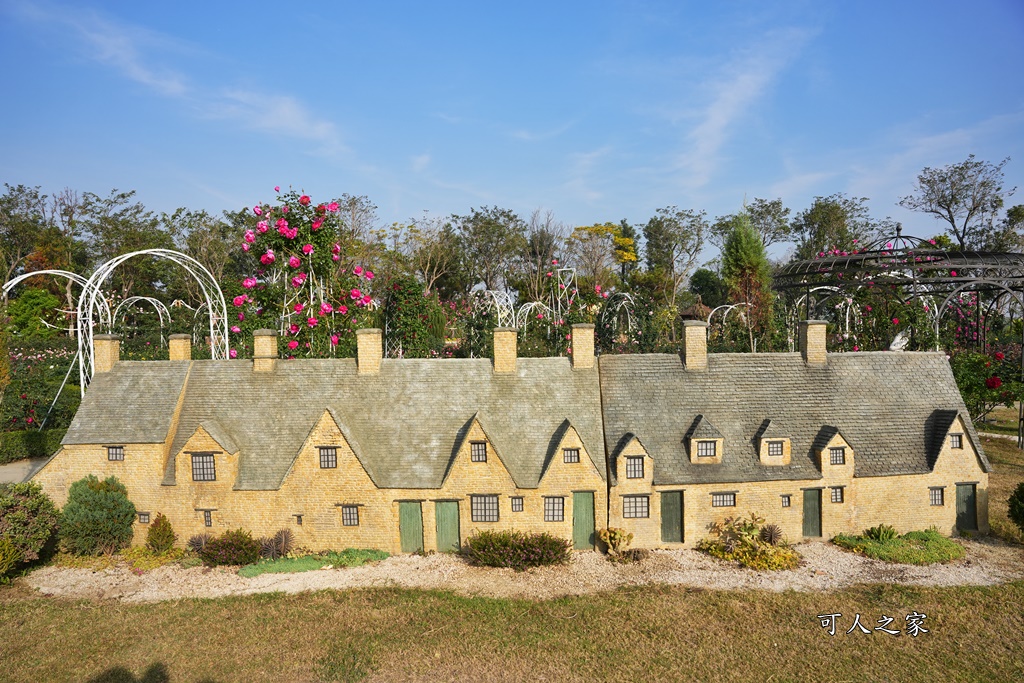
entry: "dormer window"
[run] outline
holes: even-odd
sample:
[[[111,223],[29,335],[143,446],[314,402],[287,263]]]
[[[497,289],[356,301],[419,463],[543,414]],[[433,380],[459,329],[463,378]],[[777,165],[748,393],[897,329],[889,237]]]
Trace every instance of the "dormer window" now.
[[[952,449],[963,449],[963,434],[950,434],[950,444]]]
[[[782,457],[784,452],[784,443],[781,441],[768,441],[768,457]]]
[[[724,436],[704,415],[698,415],[688,433],[690,463],[705,465],[718,464],[722,462],[724,446]]]
[[[626,473],[627,479],[640,479],[644,478],[644,458],[641,456],[631,456],[626,458]]]
[[[717,454],[717,442],[713,440],[702,440],[697,442],[697,453],[698,457],[715,457]]]
[[[846,465],[845,447],[833,447],[829,449],[830,457],[830,465],[836,466],[837,465]]]
[[[192,477],[193,481],[216,481],[215,462],[214,453],[194,453],[191,455],[192,463]]]
[[[487,444],[483,441],[475,441],[471,443],[471,462],[487,462]]]
[[[564,448],[563,451],[563,463],[580,463],[580,449],[576,448]]]
[[[320,468],[324,469],[337,468],[337,447],[319,447]]]

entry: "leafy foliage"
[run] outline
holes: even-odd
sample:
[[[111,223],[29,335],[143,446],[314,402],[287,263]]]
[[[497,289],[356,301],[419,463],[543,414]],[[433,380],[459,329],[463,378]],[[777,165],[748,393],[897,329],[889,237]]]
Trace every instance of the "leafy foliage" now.
[[[355,567],[371,562],[381,561],[390,555],[383,551],[371,549],[354,549],[350,548],[342,551],[329,551],[291,556],[283,556],[276,559],[264,559],[255,564],[242,567],[238,572],[240,576],[250,578],[265,573],[297,573],[329,567]]]
[[[723,522],[713,525],[712,532],[718,539],[703,539],[698,544],[697,549],[719,558],[738,562],[742,566],[759,570],[784,570],[797,568],[800,556],[781,538],[774,543],[762,539],[762,525],[765,520],[752,512],[749,519],[738,517],[728,517]],[[767,525],[771,527],[779,528],[775,525]],[[774,535],[768,531],[769,536]]]
[[[288,555],[293,550],[293,535],[290,529],[282,529],[277,532],[273,536],[260,539],[260,557],[264,559],[275,560]]]
[[[1024,482],[1021,482],[1010,496],[1008,502],[1008,514],[1011,521],[1024,533]]]
[[[17,551],[22,561],[27,562],[37,560],[54,537],[60,520],[60,513],[38,483],[27,482],[12,484],[0,484],[0,537],[10,542]]]
[[[950,361],[953,374],[972,420],[978,421],[999,405],[1013,407],[1016,401],[1024,400],[1024,382],[1020,381],[1020,369],[1000,351],[990,355],[969,351],[961,351],[953,356]]]
[[[4,583],[8,574],[12,573],[15,568],[22,562],[22,555],[19,549],[15,546],[11,540],[6,537],[0,536],[0,583]]]
[[[895,528],[889,525],[882,524],[865,530],[863,536],[868,539],[881,542],[892,541],[899,537]]]
[[[191,536],[186,545],[188,549],[198,554],[200,554],[213,537],[213,535],[209,533],[203,533]]]
[[[199,554],[204,563],[210,566],[227,565],[246,565],[258,562],[260,551],[259,541],[254,539],[248,531],[239,529],[231,531],[226,531],[220,536],[212,539],[207,542]]]
[[[520,571],[533,567],[566,563],[571,555],[571,542],[547,533],[527,533],[511,530],[505,531],[480,531],[468,537],[461,552],[470,563],[478,566],[507,567]]]
[[[28,458],[48,457],[60,449],[61,441],[67,429],[30,430],[24,430],[9,432],[0,432],[0,465]]]
[[[840,534],[831,540],[834,544],[872,558],[894,563],[922,565],[951,561],[963,557],[965,552],[962,546],[938,533],[934,528],[924,531],[912,531],[892,539],[889,529],[883,526],[874,528],[877,538],[869,538],[866,531],[864,536],[855,536]]]
[[[165,553],[172,549],[177,539],[170,522],[163,513],[157,513],[147,533],[146,547],[154,553]]]
[[[136,509],[127,496],[127,489],[113,476],[101,481],[93,474],[70,485],[68,501],[63,509],[60,536],[62,548],[68,552],[81,555],[110,554],[131,543]]]

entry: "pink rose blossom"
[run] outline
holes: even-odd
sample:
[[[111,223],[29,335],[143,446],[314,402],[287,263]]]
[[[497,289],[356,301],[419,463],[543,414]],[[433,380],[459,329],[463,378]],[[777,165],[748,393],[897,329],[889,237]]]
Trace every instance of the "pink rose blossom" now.
[[[334,346],[338,345],[339,339],[338,335],[333,335],[329,338],[331,339],[331,344]]]
[[[899,323],[899,319],[895,317],[892,320],[892,324],[894,325],[898,325]]]
[[[357,276],[362,275],[363,271],[363,270],[362,266],[358,265],[356,265],[353,269],[353,274]]]
[[[326,302],[322,302],[320,306],[320,312],[323,316],[329,314],[333,312],[333,307],[330,303]]]
[[[261,263],[265,265],[269,265],[275,261],[275,255],[272,250],[268,249],[265,254],[261,256]]]
[[[256,236],[255,238],[255,233],[251,230],[247,230],[244,234],[243,238],[247,243],[251,243],[255,242]]]
[[[246,243],[243,243],[242,246],[243,251],[248,252],[250,249],[250,244]]]
[[[240,321],[244,321],[245,318],[244,313],[240,312],[238,314],[238,320]]]
[[[302,248],[302,252],[307,255],[311,254],[314,250],[314,249],[313,245],[306,243]]]
[[[341,249],[340,244],[336,243],[332,246],[332,254],[340,254]]]
[[[340,257],[337,255],[333,255],[332,258],[333,261],[339,261]]]
[[[274,189],[275,192],[280,192],[280,188],[279,186],[275,186]]]
[[[288,213],[290,209],[288,209],[290,208],[286,205],[281,208],[282,213]]]
[[[288,221],[283,218],[279,218],[275,224],[278,229],[283,229],[288,227]]]
[[[294,350],[299,346],[298,341],[294,340],[290,340],[288,343],[288,347],[290,350]]]
[[[373,272],[372,271],[366,270],[364,274],[365,278],[368,280],[372,280],[375,276]]]
[[[603,298],[607,298],[609,297],[609,293],[607,291],[602,293]]]
[[[551,263],[553,264],[551,265],[558,265],[558,261],[557,259],[553,259]]]
[[[310,204],[311,200],[309,196],[307,195],[302,195],[299,200],[299,203],[304,206],[306,206]]]
[[[295,334],[299,332],[300,328],[297,324],[293,323],[292,323],[289,328],[290,333]]]
[[[955,271],[951,271],[951,276],[955,277],[957,276],[957,272]]]
[[[260,206],[259,207],[258,205],[253,207],[253,213],[258,216],[262,215],[263,212]]]
[[[241,332],[240,328],[236,325],[230,328],[230,332],[237,334]]]
[[[343,304],[342,304],[338,306],[337,311],[343,315],[347,314],[348,310],[347,306]]]
[[[238,307],[243,306],[247,299],[247,295],[241,295],[234,297],[233,302],[234,306]]]
[[[294,288],[300,288],[304,283],[305,278],[304,274],[300,274],[292,278],[291,283]]]
[[[289,258],[288,265],[292,268],[296,268],[300,267],[301,263],[300,259],[294,255]]]
[[[238,357],[237,356],[237,351],[234,349],[230,349],[229,352],[229,358],[233,359]]]
[[[853,351],[859,351],[859,346],[855,345],[853,347]]]
[[[550,278],[551,277],[553,276],[553,273],[549,271],[549,272],[546,273],[546,277]]]
[[[311,317],[307,319],[307,323],[310,328],[316,327],[319,321],[316,317]]]
[[[543,319],[543,317],[544,317],[542,313],[538,313],[536,317],[537,317],[538,320]]]
[[[310,228],[314,231],[318,230],[322,226],[324,221],[323,217],[319,217],[315,219]]]
[[[359,289],[353,288],[350,292],[350,298],[352,299],[356,299],[361,298],[362,294]]]
[[[248,289],[252,289],[257,285],[258,281],[253,277],[249,277],[244,279],[242,284],[244,288]]]
[[[304,304],[300,302],[299,303],[294,304],[293,309],[296,313],[301,312],[304,308]]]
[[[369,304],[372,303],[372,298],[371,296],[367,294],[362,297],[361,302],[364,306]]]
[[[259,233],[266,233],[269,227],[267,221],[259,221],[257,225],[257,229]]]
[[[336,202],[331,202],[327,207],[329,212],[337,212],[339,208],[339,204]]]

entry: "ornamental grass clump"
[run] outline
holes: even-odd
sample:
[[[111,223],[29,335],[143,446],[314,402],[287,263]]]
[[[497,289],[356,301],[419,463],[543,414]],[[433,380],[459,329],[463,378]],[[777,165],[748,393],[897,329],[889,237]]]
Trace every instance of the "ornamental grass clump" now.
[[[127,488],[112,476],[100,482],[94,474],[72,484],[69,491],[68,501],[63,509],[60,533],[62,547],[65,551],[79,555],[111,554],[131,543],[133,536],[133,525],[136,515],[136,509],[127,496]]]
[[[480,531],[468,537],[461,551],[469,563],[478,566],[505,567],[521,571],[533,567],[565,563],[569,560],[571,552],[571,542],[547,533],[536,533],[528,534],[518,531]]]
[[[711,532],[718,538],[701,540],[698,544],[697,549],[718,558],[737,562],[744,567],[760,570],[783,570],[797,568],[800,557],[785,541],[781,536],[781,531],[777,525],[771,524],[762,526],[765,520],[751,512],[749,519],[728,517],[722,523],[713,525]]]
[[[233,531],[226,531],[220,536],[209,540],[199,553],[200,557],[207,566],[230,565],[246,565],[255,563],[259,560],[260,544],[258,540],[254,539],[248,531],[238,529]]]

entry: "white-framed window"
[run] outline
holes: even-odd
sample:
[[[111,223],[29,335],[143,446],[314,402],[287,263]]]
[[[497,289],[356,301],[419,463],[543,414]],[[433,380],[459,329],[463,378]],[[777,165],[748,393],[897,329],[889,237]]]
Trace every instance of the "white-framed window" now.
[[[831,487],[831,503],[844,503],[844,487]]]
[[[644,478],[644,458],[641,456],[631,456],[626,458],[626,475],[628,479]]]
[[[783,456],[783,447],[784,445],[782,441],[768,441],[768,455],[771,457],[779,457]]]
[[[191,453],[192,473],[192,477],[193,481],[216,481],[215,460],[214,453]]]
[[[845,447],[833,447],[829,449],[830,455],[830,465],[846,465],[845,452]]]
[[[929,495],[930,505],[935,506],[944,506],[944,487],[931,487],[929,490]]]
[[[787,507],[791,507],[791,497],[788,493],[783,495],[781,495],[782,507],[786,508]]]
[[[649,518],[649,496],[645,495],[631,495],[629,496],[623,496],[623,518]]]
[[[342,520],[343,526],[359,526],[359,509],[357,505],[342,505]]]
[[[564,497],[544,497],[544,522],[559,522],[564,521]]]
[[[717,442],[713,440],[700,440],[697,444],[697,453],[698,457],[715,457],[717,452]]]
[[[516,496],[511,498],[511,512],[522,512],[524,508],[524,498],[520,496]]]
[[[332,446],[328,447],[322,446],[319,449],[320,466],[322,469],[337,468],[337,448]]]
[[[499,521],[499,503],[498,495],[471,495],[471,518],[473,522],[495,522]]]
[[[212,527],[213,523],[212,522],[212,510],[203,510],[204,518],[204,525],[207,527]]]
[[[125,454],[124,450],[124,446],[108,446],[107,449],[108,461],[123,461]]]
[[[576,463],[580,462],[580,449],[576,448],[564,448],[563,451],[563,463]]]
[[[950,434],[951,448],[956,449],[963,449],[963,434]]]
[[[721,492],[719,493],[712,493],[712,507],[736,507],[736,492]]]
[[[483,441],[475,441],[471,443],[471,462],[487,462],[487,444]]]

